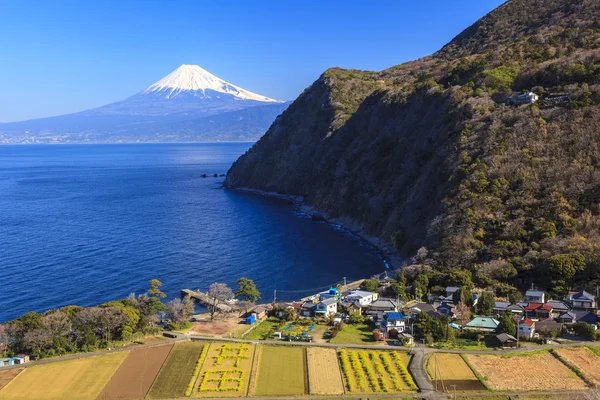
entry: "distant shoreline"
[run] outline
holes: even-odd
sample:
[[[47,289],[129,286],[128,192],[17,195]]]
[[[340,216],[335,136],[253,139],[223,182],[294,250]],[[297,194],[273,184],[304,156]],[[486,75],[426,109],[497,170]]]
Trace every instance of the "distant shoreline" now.
[[[296,210],[315,219],[323,221],[328,224],[342,229],[351,235],[357,238],[370,247],[376,252],[383,262],[386,270],[394,270],[399,268],[401,263],[401,259],[399,255],[388,247],[383,241],[376,237],[371,236],[364,233],[364,228],[359,224],[353,221],[349,218],[340,218],[332,217],[328,214],[320,211],[311,206],[306,204],[302,196],[287,195],[275,192],[270,192],[257,189],[247,188],[228,188],[224,187],[224,189],[263,196],[277,198],[288,201],[293,204]]]

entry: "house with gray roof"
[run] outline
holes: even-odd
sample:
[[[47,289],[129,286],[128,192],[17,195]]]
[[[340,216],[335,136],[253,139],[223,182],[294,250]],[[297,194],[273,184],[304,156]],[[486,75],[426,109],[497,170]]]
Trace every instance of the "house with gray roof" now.
[[[543,291],[531,289],[526,291],[524,300],[527,302],[544,303],[545,301],[545,295],[544,291]]]
[[[333,315],[337,313],[337,306],[338,300],[334,298],[330,298],[323,300],[316,304],[316,307],[314,311],[315,315],[320,316],[328,317],[329,315]]]

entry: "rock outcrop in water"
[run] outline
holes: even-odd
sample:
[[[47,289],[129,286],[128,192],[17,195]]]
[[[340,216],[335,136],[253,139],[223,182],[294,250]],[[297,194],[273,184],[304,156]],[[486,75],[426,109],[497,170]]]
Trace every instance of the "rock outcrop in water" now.
[[[366,234],[374,235],[409,256],[425,245],[428,251],[426,263],[438,270],[461,268],[470,270],[481,285],[502,288],[506,282],[519,286],[532,279],[559,292],[585,281],[590,285],[600,276],[600,134],[600,2],[592,0],[510,0],[463,32],[434,55],[378,72],[335,69],[327,70],[275,121],[267,133],[232,166],[225,181],[225,187],[255,189],[302,197],[307,204],[333,218],[344,218],[362,225]],[[516,93],[533,91],[542,97],[535,104],[507,105],[505,101]],[[584,265],[570,262],[580,256],[584,257]]]

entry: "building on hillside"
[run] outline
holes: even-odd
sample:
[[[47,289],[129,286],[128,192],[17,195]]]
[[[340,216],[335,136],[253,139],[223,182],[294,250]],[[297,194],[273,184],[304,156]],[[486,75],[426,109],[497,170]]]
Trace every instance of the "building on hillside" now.
[[[528,303],[534,302],[535,303],[544,303],[545,301],[545,295],[544,291],[529,289],[531,290],[527,290],[525,294],[524,301]]]
[[[400,332],[404,332],[405,328],[405,320],[404,316],[399,312],[389,311],[384,313],[382,321],[379,322],[382,330],[385,331],[386,336],[389,337],[389,332],[392,328]]]
[[[546,320],[539,321],[535,323],[535,327],[537,332],[544,335],[548,335],[554,331],[559,335],[561,334],[563,324],[552,319],[544,319]]]
[[[255,314],[257,319],[261,319],[267,316],[267,310],[265,306],[256,306],[251,310],[250,314]]]
[[[506,301],[496,301],[495,304],[493,311],[494,315],[499,316],[504,313],[509,306],[510,306],[510,302]]]
[[[30,359],[28,355],[22,354],[17,354],[16,356],[12,358],[14,360],[14,364],[24,364],[28,362],[29,362]]]
[[[559,315],[558,320],[560,322],[564,324],[571,324],[575,323],[577,319],[577,315],[575,312],[571,311],[567,311]]]
[[[430,313],[434,313],[436,312],[436,308],[432,305],[427,303],[424,303],[420,302],[413,305],[408,309],[408,312],[412,318],[416,317],[420,312],[424,312],[430,314]]]
[[[573,309],[584,310],[591,310],[596,308],[596,302],[594,296],[584,290],[574,293],[570,293],[567,297],[567,301],[571,304]]]
[[[446,298],[448,298],[452,299],[454,293],[458,291],[460,289],[457,287],[451,286],[447,286],[449,287],[446,287]]]
[[[517,322],[518,332],[518,337],[520,338],[524,338],[529,339],[533,338],[535,331],[535,325],[536,323],[532,320],[528,318],[526,318]]]
[[[378,293],[359,290],[353,290],[345,299],[346,302],[351,302],[358,301],[362,307],[363,306],[369,305],[377,300],[379,296]]]
[[[302,304],[301,308],[300,315],[304,317],[310,317],[314,316],[314,314],[317,304],[316,304],[311,301],[307,301]]]
[[[525,309],[526,315],[528,318],[539,319],[554,318],[553,309],[550,305],[541,303],[530,302]]]
[[[505,333],[502,333],[495,336],[497,340],[503,348],[516,348],[518,344],[518,343],[517,339],[513,336]]]
[[[516,97],[517,103],[518,104],[531,104],[536,102],[539,100],[539,96],[536,94],[532,92],[528,92],[520,95]]]
[[[452,302],[444,301],[437,307],[436,311],[441,314],[451,318],[455,316],[455,314],[456,308]]]
[[[567,312],[571,310],[571,308],[568,304],[563,301],[559,300],[549,300],[545,303],[553,308],[553,313],[559,315],[562,313]]]
[[[333,298],[329,298],[318,303],[317,303],[314,311],[314,315],[327,317],[333,315],[337,313],[337,299]]]
[[[572,310],[576,315],[576,321],[574,322],[585,322],[589,324],[596,325],[597,325],[598,321],[598,317],[595,313],[587,311],[581,310]]]
[[[491,317],[487,317],[477,316],[467,323],[463,328],[468,330],[472,330],[486,332],[495,332],[498,326],[499,321]]]
[[[394,299],[386,298],[379,298],[368,306],[366,313],[373,316],[376,315],[380,315],[382,316],[384,312],[391,311],[399,311],[404,303],[400,301],[400,302]]]

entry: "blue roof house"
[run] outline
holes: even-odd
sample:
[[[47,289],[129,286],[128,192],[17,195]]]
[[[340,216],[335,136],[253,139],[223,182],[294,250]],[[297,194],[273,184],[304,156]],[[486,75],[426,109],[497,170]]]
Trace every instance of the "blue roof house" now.
[[[405,319],[401,312],[388,311],[383,314],[383,319],[380,324],[383,330],[387,333],[392,329],[398,330],[398,333],[404,332],[405,328]]]

